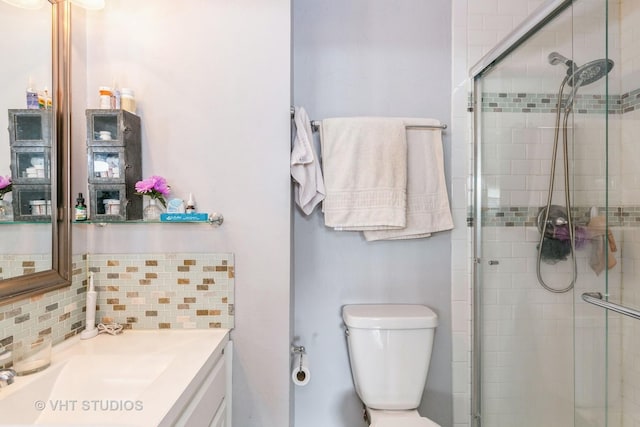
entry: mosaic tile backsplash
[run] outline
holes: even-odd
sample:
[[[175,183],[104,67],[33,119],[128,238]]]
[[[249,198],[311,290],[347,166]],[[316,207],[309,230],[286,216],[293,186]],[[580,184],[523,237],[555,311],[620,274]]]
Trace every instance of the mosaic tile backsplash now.
[[[51,334],[53,343],[58,343],[75,335],[85,329],[86,293],[89,280],[89,273],[93,273],[94,285],[98,294],[96,319],[98,323],[120,323],[127,329],[201,328],[234,328],[234,256],[230,253],[156,253],[152,254],[141,254],[77,255],[73,257],[73,271],[72,284],[68,287],[12,303],[0,306],[0,345],[10,347],[17,340]]]
[[[48,270],[52,264],[51,255],[49,254],[14,255],[8,254],[2,254],[0,257],[0,280],[5,278],[14,277],[37,272]]]
[[[0,306],[0,345],[10,348],[14,341],[29,338],[35,339],[42,335],[50,335],[54,344],[62,341],[75,335],[84,328],[85,321],[87,257],[83,255],[77,255],[72,258],[72,284],[68,287],[56,290],[47,293]]]
[[[182,254],[125,254],[91,255],[89,271],[94,274],[94,285],[98,293],[97,321],[106,324],[116,322],[129,329],[198,328],[234,328],[234,261],[233,254]]]

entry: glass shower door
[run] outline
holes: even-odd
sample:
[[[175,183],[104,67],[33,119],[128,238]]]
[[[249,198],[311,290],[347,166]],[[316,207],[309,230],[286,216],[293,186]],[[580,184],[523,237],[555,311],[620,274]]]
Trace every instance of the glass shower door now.
[[[615,193],[608,167],[620,159],[618,152],[611,153],[610,140],[617,138],[618,119],[610,110],[608,89],[618,79],[617,68],[609,66],[608,32],[612,32],[606,2],[587,0],[574,2],[525,41],[476,77],[474,86],[475,132],[475,174],[476,268],[474,281],[476,352],[475,396],[482,427],[622,426],[622,333],[620,316],[583,302],[581,294],[596,291],[615,299],[621,296],[621,265],[606,265],[611,243],[618,232],[609,225],[619,212],[609,206],[621,195]],[[581,65],[601,66],[599,70]]]

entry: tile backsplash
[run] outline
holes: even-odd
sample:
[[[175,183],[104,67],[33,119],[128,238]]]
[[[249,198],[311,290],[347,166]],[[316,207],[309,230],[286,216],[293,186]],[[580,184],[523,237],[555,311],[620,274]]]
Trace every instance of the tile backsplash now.
[[[199,328],[232,328],[234,323],[234,303],[233,299],[234,277],[234,255],[228,253],[204,254],[181,253],[175,254],[157,254],[125,254],[91,255],[89,259],[89,271],[94,274],[94,285],[98,293],[97,321],[106,324],[116,322],[130,329]]]
[[[58,343],[76,334],[84,328],[85,314],[87,259],[86,255],[75,255],[72,260],[72,282],[70,286],[0,306],[0,345],[9,346],[15,341],[26,338],[35,338],[40,335],[51,334],[53,343]]]
[[[15,302],[0,306],[0,345],[9,346],[15,341],[51,333],[54,345],[79,333],[85,328],[86,292],[89,281],[89,273],[93,273],[94,285],[98,293],[96,323],[120,323],[127,329],[201,328],[234,328],[234,256],[230,253],[153,253],[149,254],[86,254],[73,256],[73,275],[71,286]],[[4,268],[1,259],[0,268]]]
[[[51,254],[2,254],[0,257],[0,279],[2,279],[48,270],[52,264]]]

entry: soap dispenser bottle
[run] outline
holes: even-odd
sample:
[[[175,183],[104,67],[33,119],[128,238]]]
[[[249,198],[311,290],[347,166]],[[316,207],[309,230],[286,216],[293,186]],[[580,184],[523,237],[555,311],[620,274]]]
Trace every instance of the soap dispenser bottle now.
[[[87,208],[85,202],[85,200],[82,193],[79,193],[77,198],[76,201],[77,202],[75,208],[75,220],[78,221],[83,221],[87,220]]]

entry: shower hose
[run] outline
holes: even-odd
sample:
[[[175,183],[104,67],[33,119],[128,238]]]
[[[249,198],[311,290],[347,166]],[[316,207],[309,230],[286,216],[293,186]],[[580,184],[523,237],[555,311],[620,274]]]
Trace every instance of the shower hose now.
[[[556,162],[558,147],[560,127],[560,120],[562,97],[564,88],[570,76],[566,76],[562,82],[558,94],[558,100],[556,116],[554,141],[547,201],[544,213],[544,218],[538,248],[536,270],[538,280],[544,289],[554,293],[565,293],[572,289],[575,283],[577,276],[577,265],[575,253],[575,239],[571,209],[569,177],[568,144],[568,129],[567,125],[568,117],[572,109],[573,99],[571,95],[564,110],[564,114],[562,127],[563,135],[564,184],[565,188],[565,204],[567,215],[567,224],[569,231],[569,235],[571,248],[572,272],[571,280],[568,286],[559,289],[549,286],[542,277],[541,270],[542,248],[548,226],[550,210],[555,183],[555,178]],[[580,85],[578,83],[573,91],[574,95]]]

